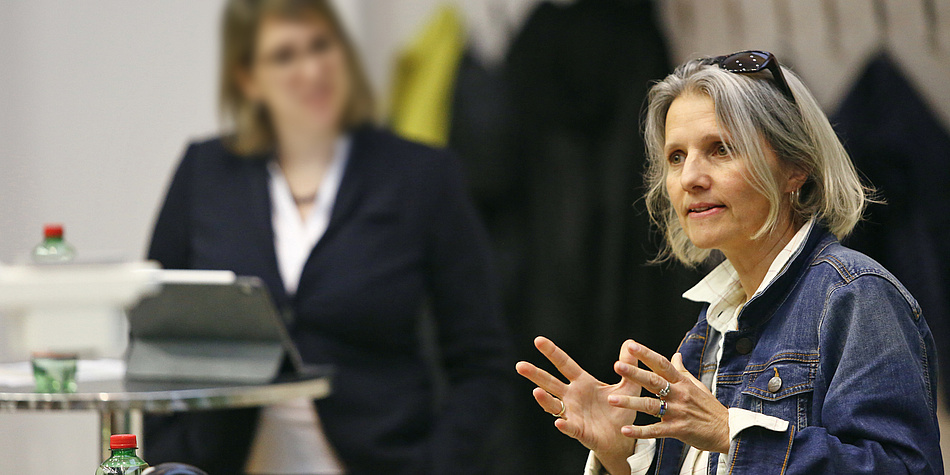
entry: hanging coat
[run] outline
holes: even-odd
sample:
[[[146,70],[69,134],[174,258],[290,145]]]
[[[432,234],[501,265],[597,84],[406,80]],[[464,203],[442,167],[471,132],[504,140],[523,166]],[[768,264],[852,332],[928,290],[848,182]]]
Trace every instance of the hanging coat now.
[[[950,229],[950,214],[940,211],[941,205],[946,199],[946,186],[950,181],[950,136],[925,101],[891,58],[883,53],[872,58],[834,116],[832,121],[859,172],[876,188],[887,204],[874,204],[869,207],[866,219],[845,243],[877,260],[894,273],[918,300],[936,340],[942,381],[950,381],[950,336],[950,249],[946,244]]]
[[[462,157],[468,169],[471,188],[491,234],[504,284],[505,310],[517,339],[519,358],[539,362],[542,358],[531,344],[535,335],[549,336],[595,376],[611,383],[619,379],[612,369],[623,341],[631,337],[671,357],[682,335],[693,325],[699,306],[680,297],[700,276],[675,264],[656,266],[646,264],[656,253],[660,237],[653,232],[642,202],[645,159],[639,118],[651,81],[661,79],[671,71],[666,48],[650,2],[634,0],[581,0],[570,5],[541,3],[514,39],[502,72],[492,72],[467,55],[457,77],[450,144]],[[587,451],[553,427],[551,417],[539,409],[530,395],[531,383],[522,380],[510,436],[516,444],[515,460],[498,473],[573,474],[582,469]]]

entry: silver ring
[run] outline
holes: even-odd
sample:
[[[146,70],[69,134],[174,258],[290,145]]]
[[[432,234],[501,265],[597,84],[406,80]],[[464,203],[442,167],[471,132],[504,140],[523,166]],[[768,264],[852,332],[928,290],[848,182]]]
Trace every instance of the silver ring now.
[[[667,411],[668,403],[664,400],[660,400],[661,404],[659,410],[659,411],[656,417],[662,420],[663,417]]]
[[[667,381],[666,387],[659,391],[657,394],[658,397],[661,398],[667,397],[669,394],[671,389],[671,385],[669,381]]]
[[[566,417],[564,417],[566,411],[566,407],[563,401],[559,399],[558,400],[561,405],[561,410],[556,414],[551,414],[555,417],[558,418],[562,418],[566,420]]]

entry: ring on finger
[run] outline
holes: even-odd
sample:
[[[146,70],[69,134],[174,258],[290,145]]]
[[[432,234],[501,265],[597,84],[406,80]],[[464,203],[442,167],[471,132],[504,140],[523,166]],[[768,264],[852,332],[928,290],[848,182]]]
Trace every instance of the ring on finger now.
[[[566,406],[562,400],[558,399],[558,401],[561,405],[561,410],[557,413],[552,413],[553,416],[557,418],[561,418],[566,420],[565,414],[566,410]]]
[[[671,390],[671,383],[667,380],[665,388],[661,389],[656,395],[661,399],[668,396]]]
[[[660,406],[659,411],[656,417],[662,420],[663,416],[666,414],[668,407],[668,403],[664,400],[660,400]]]

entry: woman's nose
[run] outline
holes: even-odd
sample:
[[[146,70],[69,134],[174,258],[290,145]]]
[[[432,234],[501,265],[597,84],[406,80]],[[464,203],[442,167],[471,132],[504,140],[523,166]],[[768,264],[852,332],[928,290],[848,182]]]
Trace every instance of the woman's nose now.
[[[680,178],[683,189],[687,191],[698,189],[704,189],[708,188],[711,182],[707,167],[708,163],[694,154],[689,154],[685,160]]]
[[[303,64],[302,63],[304,77],[311,80],[320,78],[324,74],[325,66],[325,58],[320,54],[310,54],[302,58]]]

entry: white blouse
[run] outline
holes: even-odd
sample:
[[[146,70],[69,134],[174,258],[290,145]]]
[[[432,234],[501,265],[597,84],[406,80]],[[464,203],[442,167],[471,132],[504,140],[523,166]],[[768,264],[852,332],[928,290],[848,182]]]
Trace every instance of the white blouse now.
[[[262,410],[246,471],[250,474],[283,474],[342,475],[345,471],[334,450],[327,440],[311,400],[299,399],[287,403],[266,407]],[[335,145],[333,158],[320,185],[312,211],[304,221],[301,217],[285,176],[275,161],[269,163],[269,185],[275,248],[280,274],[287,293],[291,295],[296,293],[303,269],[312,251],[327,229],[346,165],[349,159],[350,137],[342,137]]]

